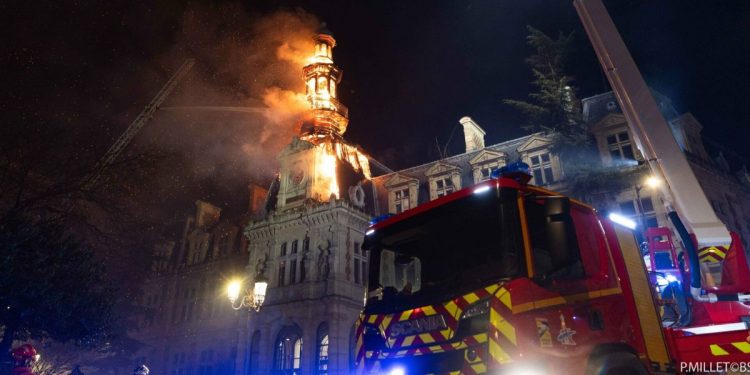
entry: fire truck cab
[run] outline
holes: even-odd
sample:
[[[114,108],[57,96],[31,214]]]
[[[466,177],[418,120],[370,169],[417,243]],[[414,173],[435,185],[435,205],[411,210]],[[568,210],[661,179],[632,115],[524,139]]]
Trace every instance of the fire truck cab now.
[[[547,190],[526,184],[522,163],[505,167],[501,176],[376,223],[367,232],[364,248],[370,251],[370,269],[366,305],[356,327],[355,365],[360,373],[408,374],[481,373],[526,374],[635,374],[678,371],[677,364],[684,361],[750,361],[750,351],[744,319],[750,316],[750,307],[738,301],[712,304],[713,318],[707,310],[692,319],[692,326],[664,329],[655,287],[651,284],[633,230],[608,219],[588,205]],[[728,252],[747,269],[741,241],[735,241]]]
[[[648,267],[632,230],[636,227],[611,216],[606,218],[590,206],[545,189],[530,186],[522,164],[506,166],[496,178],[462,190],[373,224],[367,232],[363,247],[370,251],[370,270],[365,307],[356,324],[355,365],[358,373],[413,374],[475,373],[536,374],[750,373],[750,272],[742,242],[736,233],[731,233],[716,216],[601,0],[572,0],[633,134],[633,140],[654,174],[661,182],[668,215],[684,248],[684,262],[673,248],[670,229],[649,232]]]

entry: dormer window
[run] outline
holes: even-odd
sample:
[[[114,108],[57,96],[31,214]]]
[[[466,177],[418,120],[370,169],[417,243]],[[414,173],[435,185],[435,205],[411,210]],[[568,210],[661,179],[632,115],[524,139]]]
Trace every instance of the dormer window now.
[[[627,131],[620,132],[608,135],[606,139],[609,152],[613,162],[616,162],[628,160],[635,160],[631,142],[629,137]]]
[[[535,155],[529,157],[530,162],[529,164],[533,179],[533,183],[536,185],[547,185],[552,183],[555,181],[551,159],[550,153],[547,152]]]
[[[442,197],[451,193],[455,191],[455,188],[452,181],[450,175],[442,178],[435,180],[436,190],[436,197]]]
[[[563,178],[563,170],[559,156],[549,151],[552,146],[552,141],[545,136],[537,134],[530,137],[518,150],[522,160],[529,165],[532,178],[531,183],[539,186],[555,184]]]
[[[430,193],[430,201],[447,195],[461,188],[461,170],[456,166],[440,161],[438,161],[424,173],[428,178],[428,182]]]
[[[400,213],[410,208],[409,191],[408,187],[393,192],[394,196],[395,209],[396,213]]]
[[[397,214],[417,206],[418,187],[419,181],[415,178],[400,174],[395,174],[387,180],[384,185],[388,192],[388,213]]]
[[[472,167],[472,173],[474,182],[477,183],[490,180],[492,171],[500,168],[506,164],[507,159],[507,155],[503,152],[485,149],[472,158],[469,162]]]

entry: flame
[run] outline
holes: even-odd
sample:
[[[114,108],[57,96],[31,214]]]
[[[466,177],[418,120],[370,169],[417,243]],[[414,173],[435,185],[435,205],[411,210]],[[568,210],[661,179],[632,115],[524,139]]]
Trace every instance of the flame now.
[[[337,156],[329,151],[330,144],[324,143],[318,146],[315,157],[315,177],[316,181],[313,185],[314,192],[322,202],[330,199],[333,194],[337,200],[340,196],[340,193],[337,178],[336,168]]]

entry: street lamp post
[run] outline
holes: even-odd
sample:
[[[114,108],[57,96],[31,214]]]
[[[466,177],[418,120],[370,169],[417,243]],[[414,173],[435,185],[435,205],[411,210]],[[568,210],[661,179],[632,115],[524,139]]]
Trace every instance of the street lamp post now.
[[[264,277],[260,276],[256,278],[253,289],[245,291],[244,295],[240,296],[243,282],[240,280],[232,280],[227,286],[227,295],[234,310],[239,310],[243,308],[248,308],[255,311],[259,311],[265,300],[268,283]]]

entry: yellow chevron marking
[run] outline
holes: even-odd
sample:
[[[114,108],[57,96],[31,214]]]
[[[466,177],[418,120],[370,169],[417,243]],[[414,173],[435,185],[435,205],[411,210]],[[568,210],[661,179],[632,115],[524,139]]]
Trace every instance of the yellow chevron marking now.
[[[404,310],[399,318],[399,321],[403,321],[408,319],[411,315],[413,311],[414,310],[406,310],[405,312]]]
[[[386,315],[380,325],[380,327],[384,332],[385,330],[385,329],[389,327],[390,324],[393,317],[393,315]]]
[[[423,333],[425,334],[420,334],[419,337],[425,344],[429,344],[435,342],[435,341],[431,335],[427,333]]]
[[[445,304],[445,308],[451,316],[458,318],[457,317],[458,306],[452,301],[449,301],[449,302]]]
[[[453,332],[450,328],[445,330],[440,331],[440,333],[446,340],[451,338],[453,336]]]
[[[715,356],[720,356],[729,355],[729,353],[718,345],[714,344],[713,343],[710,347],[711,353]]]
[[[431,306],[424,306],[423,308],[422,306],[422,311],[423,311],[425,315],[430,316],[428,315],[433,315],[437,314],[436,310]]]
[[[398,357],[402,357],[406,355],[408,351],[409,350],[401,350],[403,351],[398,351],[396,355]]]
[[[367,320],[368,322],[368,323],[372,324],[376,322],[377,316],[375,315],[370,315]]]
[[[479,343],[483,343],[487,341],[487,339],[488,335],[485,333],[481,333],[483,334],[477,334],[472,337]]]
[[[496,284],[492,285],[491,285],[485,288],[485,291],[491,295],[495,293],[495,292],[499,286]]]
[[[478,300],[479,300],[479,297],[474,293],[470,293],[462,297],[470,304],[472,304]]]
[[[459,371],[452,371],[454,372],[450,372],[449,375],[459,375],[462,373]]]
[[[722,260],[715,258],[714,256],[708,255],[710,256],[705,256],[700,258],[700,262],[716,263]]]
[[[407,336],[404,340],[402,344],[402,346],[411,346],[416,336]]]
[[[498,292],[497,297],[507,308],[512,309],[513,307],[511,300],[511,296],[509,292],[504,288],[500,288]]]
[[[492,325],[509,340],[512,344],[517,346],[517,340],[516,335],[515,328],[494,309],[491,309],[490,314],[490,320]]]
[[[487,368],[485,364],[484,363],[481,363],[477,364],[471,365],[471,368],[477,373],[485,373],[487,370]]]
[[[489,340],[489,351],[491,356],[499,363],[503,364],[512,362],[511,357],[502,349],[498,343],[493,340]]]
[[[746,342],[734,342],[731,344],[739,350],[746,354],[750,353],[750,343]]]

